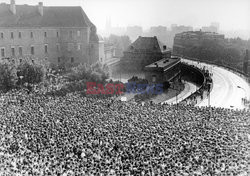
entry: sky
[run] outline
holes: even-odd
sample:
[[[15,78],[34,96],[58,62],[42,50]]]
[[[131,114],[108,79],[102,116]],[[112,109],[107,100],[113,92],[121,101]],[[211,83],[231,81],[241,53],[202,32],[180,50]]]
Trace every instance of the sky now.
[[[185,25],[189,25],[195,28],[199,28],[203,26],[208,26],[212,22],[219,22],[221,30],[250,30],[250,0],[16,0],[16,4],[23,4],[36,5],[40,1],[44,2],[44,6],[81,6],[92,22],[96,25],[99,30],[105,29],[106,20],[110,18],[113,27],[122,27],[138,25],[146,29],[152,26],[158,26],[160,25],[169,27],[172,24]],[[9,3],[11,0],[0,0],[2,2]]]

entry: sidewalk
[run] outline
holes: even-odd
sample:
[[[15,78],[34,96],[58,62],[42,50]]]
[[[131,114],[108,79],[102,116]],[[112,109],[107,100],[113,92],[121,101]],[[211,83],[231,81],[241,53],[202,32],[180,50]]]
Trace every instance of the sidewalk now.
[[[196,91],[196,85],[189,82],[186,82],[185,85],[185,87],[183,91],[177,95],[177,99],[176,96],[170,99],[160,103],[163,103],[161,104],[165,103],[172,104],[176,104],[176,100],[178,104],[180,101],[181,103],[181,101],[189,96]]]

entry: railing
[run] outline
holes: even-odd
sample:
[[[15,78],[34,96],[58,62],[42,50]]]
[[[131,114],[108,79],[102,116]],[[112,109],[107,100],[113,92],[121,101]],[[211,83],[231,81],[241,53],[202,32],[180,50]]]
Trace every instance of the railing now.
[[[202,60],[195,58],[181,55],[175,54],[173,55],[179,57],[180,57],[190,60],[202,62],[208,64],[214,65],[225,68],[235,73],[246,80],[249,84],[250,82],[250,75],[244,73],[243,71],[228,65],[223,64],[212,61],[206,60]]]
[[[207,80],[207,79],[203,72],[197,67],[190,65],[186,63],[181,62],[183,63],[182,64],[193,69],[194,69],[202,75],[203,79],[203,83],[198,87],[196,91],[181,101],[182,102],[186,101],[187,100],[192,99],[192,98],[194,95],[195,94],[198,92],[202,92],[202,89],[205,88]],[[213,87],[213,83],[210,89],[210,93]],[[198,104],[198,103],[199,102],[195,103]]]

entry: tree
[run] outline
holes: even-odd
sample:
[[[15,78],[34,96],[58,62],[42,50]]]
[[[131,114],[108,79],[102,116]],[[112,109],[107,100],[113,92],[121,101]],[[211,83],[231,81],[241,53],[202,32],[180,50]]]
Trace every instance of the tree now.
[[[98,62],[91,65],[83,64],[78,65],[77,67],[73,67],[71,70],[71,71],[67,76],[67,80],[71,82],[74,81],[86,80],[90,81],[101,82],[105,82],[107,78],[108,80],[109,75],[109,71],[107,65],[104,65],[99,62]]]
[[[24,61],[18,65],[17,69],[18,83],[20,85],[22,85],[26,83],[31,84],[37,84],[43,81],[45,73],[45,71],[42,65],[40,65],[34,62],[31,63],[27,61]]]
[[[1,91],[6,92],[14,88],[16,84],[17,80],[17,76],[16,71],[14,64],[5,62],[6,63],[0,63],[0,90],[3,90]]]

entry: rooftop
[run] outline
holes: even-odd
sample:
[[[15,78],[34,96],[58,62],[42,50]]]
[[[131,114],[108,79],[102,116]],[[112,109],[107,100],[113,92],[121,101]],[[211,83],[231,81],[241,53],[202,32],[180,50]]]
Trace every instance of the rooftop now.
[[[161,52],[161,47],[160,47],[161,45],[157,39],[157,37],[142,37],[140,36],[137,40],[130,45],[126,51],[129,52],[145,51],[150,52]]]
[[[151,64],[146,66],[145,68],[147,69],[151,69],[149,70],[153,69],[164,70],[165,72],[165,70],[170,68],[176,64],[180,62],[181,59],[177,57],[172,57],[170,58],[165,58]]]
[[[14,5],[16,10],[15,15],[10,9],[11,4],[0,3],[0,27],[90,27],[94,26],[89,19],[83,10],[80,6],[62,6],[64,7],[58,6],[44,6],[40,2],[43,12],[43,16],[39,12],[39,5],[35,6],[25,5]],[[16,2],[12,0],[13,4]]]

